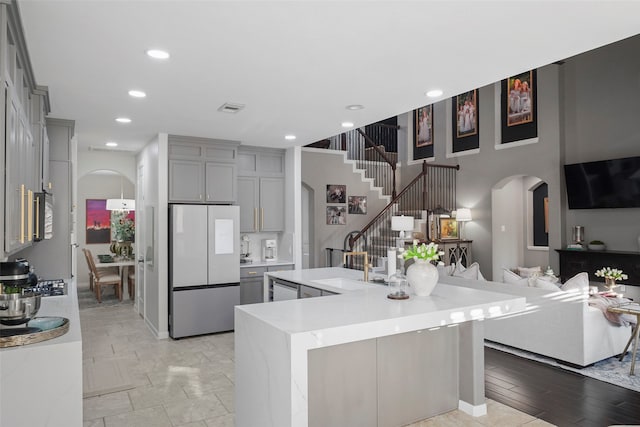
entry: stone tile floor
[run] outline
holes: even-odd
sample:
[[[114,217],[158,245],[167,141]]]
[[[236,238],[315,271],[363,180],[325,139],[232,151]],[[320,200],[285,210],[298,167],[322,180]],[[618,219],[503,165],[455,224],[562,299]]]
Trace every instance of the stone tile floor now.
[[[132,303],[126,301],[118,305],[81,309],[80,313],[83,341],[83,363],[93,363],[100,360],[117,360],[126,366],[135,387],[129,390],[83,399],[83,418],[85,427],[180,427],[184,426],[213,427],[230,427],[234,425],[234,337],[232,332],[177,340],[155,340],[140,316],[134,312]],[[488,400],[488,415],[475,418],[457,410],[410,425],[413,427],[442,426],[549,426],[550,424],[497,402]]]

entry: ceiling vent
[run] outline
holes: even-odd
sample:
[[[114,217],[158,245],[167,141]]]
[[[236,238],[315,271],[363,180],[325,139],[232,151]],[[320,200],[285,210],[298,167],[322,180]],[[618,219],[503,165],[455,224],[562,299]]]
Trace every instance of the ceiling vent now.
[[[218,108],[218,111],[228,113],[236,113],[244,109],[245,105],[242,104],[226,103],[224,104]]]

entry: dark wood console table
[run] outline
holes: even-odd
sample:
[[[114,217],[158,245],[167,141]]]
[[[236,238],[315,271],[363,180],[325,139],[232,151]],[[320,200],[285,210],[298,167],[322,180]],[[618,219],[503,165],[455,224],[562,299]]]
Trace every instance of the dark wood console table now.
[[[590,281],[597,281],[604,282],[603,278],[595,276],[595,272],[604,267],[608,267],[620,269],[628,276],[628,280],[624,280],[622,284],[640,286],[640,252],[613,251],[607,250],[603,251],[560,249],[555,249],[559,253],[560,269],[560,276],[562,283],[580,272],[588,272]]]

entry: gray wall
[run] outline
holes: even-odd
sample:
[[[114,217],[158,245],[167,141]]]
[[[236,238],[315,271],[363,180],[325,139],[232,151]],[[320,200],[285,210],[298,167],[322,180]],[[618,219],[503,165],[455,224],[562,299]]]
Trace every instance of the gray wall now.
[[[634,156],[640,156],[640,60],[640,36],[580,55],[567,61],[563,67],[564,81],[565,126],[564,130],[565,148],[564,154],[566,164]],[[640,234],[640,208],[626,208],[619,209],[567,210],[564,237],[568,242],[571,238],[571,226],[584,225],[586,241],[601,240],[612,250],[639,251],[637,239]]]
[[[457,207],[471,208],[473,220],[465,225],[465,236],[473,241],[473,257],[480,265],[482,271],[490,279],[494,263],[492,253],[492,188],[501,186],[512,177],[531,176],[540,178],[549,185],[550,248],[561,247],[561,213],[560,184],[561,174],[560,147],[559,66],[553,65],[538,69],[538,143],[495,150],[496,140],[495,122],[501,120],[496,114],[495,84],[479,89],[480,142],[479,153],[465,156],[447,158],[445,145],[447,128],[446,117],[449,112],[445,100],[434,105],[435,162],[439,164],[459,164],[457,191]],[[419,173],[420,165],[412,165],[402,169],[402,182],[407,183]],[[406,133],[411,139],[412,127],[410,113],[406,113],[401,122],[410,130]],[[557,255],[550,250],[550,265],[557,269]],[[523,240],[520,252],[524,254],[527,240]]]
[[[572,225],[584,225],[587,241],[595,239],[604,241],[610,250],[639,251],[637,239],[640,234],[640,209],[632,208],[620,209],[572,210],[567,209],[563,169],[563,164],[640,155],[640,129],[637,125],[640,115],[640,103],[638,99],[640,64],[637,53],[640,49],[640,35],[569,59],[562,65],[551,65],[538,69],[538,143],[501,150],[495,150],[495,121],[499,119],[494,110],[495,104],[494,86],[480,87],[480,153],[464,157],[446,158],[445,148],[446,116],[448,112],[444,101],[435,104],[435,150],[437,163],[460,164],[458,179],[458,207],[471,207],[474,219],[466,225],[466,236],[473,240],[474,259],[488,272],[490,267],[502,264],[500,260],[492,260],[492,225],[491,189],[510,177],[525,176],[538,177],[549,184],[550,220],[549,264],[557,271],[558,259],[555,249],[563,247],[569,242]],[[410,144],[412,132],[410,112],[401,117],[401,124],[408,130],[400,132],[400,136]],[[406,183],[418,173],[420,166],[413,165],[403,169],[402,181]],[[527,251],[525,239],[520,250]]]

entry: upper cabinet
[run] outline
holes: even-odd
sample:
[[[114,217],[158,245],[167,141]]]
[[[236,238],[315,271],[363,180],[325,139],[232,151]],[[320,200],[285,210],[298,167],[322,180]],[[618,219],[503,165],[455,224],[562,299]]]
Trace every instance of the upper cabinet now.
[[[285,173],[284,166],[285,158],[283,150],[260,148],[241,147],[238,154],[238,189],[238,204],[240,208],[240,232],[276,232],[284,230],[284,177]]]
[[[238,142],[228,141],[169,135],[169,202],[234,204],[237,199],[237,170]]]
[[[43,165],[48,164],[46,145],[46,128],[43,119],[49,111],[49,101],[46,87],[37,87],[22,32],[16,3],[0,3],[0,106],[5,124],[0,130],[2,146],[0,161],[6,171],[0,179],[4,194],[0,222],[4,235],[2,255],[7,256],[31,245],[33,241],[34,207],[34,194],[43,190]]]

